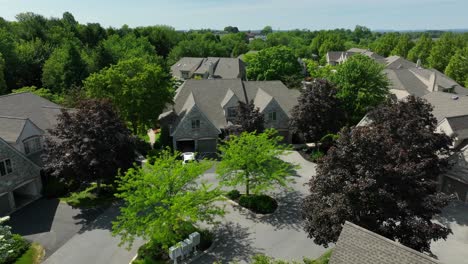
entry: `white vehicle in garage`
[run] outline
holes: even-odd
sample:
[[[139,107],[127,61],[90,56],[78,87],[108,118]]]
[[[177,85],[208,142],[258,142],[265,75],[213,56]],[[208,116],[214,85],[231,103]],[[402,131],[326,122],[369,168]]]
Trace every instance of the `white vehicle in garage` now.
[[[182,155],[183,160],[182,163],[185,164],[191,162],[196,161],[195,154],[196,153],[190,152],[186,152],[182,153]]]

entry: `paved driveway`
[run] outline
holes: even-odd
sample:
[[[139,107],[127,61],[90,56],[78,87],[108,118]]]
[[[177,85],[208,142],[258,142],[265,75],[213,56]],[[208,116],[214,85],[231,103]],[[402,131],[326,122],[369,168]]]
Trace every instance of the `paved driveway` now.
[[[306,235],[302,228],[299,205],[302,199],[308,192],[307,187],[303,185],[315,174],[315,164],[305,160],[296,152],[292,152],[283,159],[301,166],[294,177],[294,182],[289,190],[278,190],[272,194],[279,201],[279,207],[274,214],[257,218],[245,210],[234,206],[227,202],[223,203],[226,209],[226,215],[220,219],[221,224],[216,227],[215,232],[219,240],[212,252],[199,259],[196,263],[212,263],[216,261],[223,263],[238,261],[242,263],[249,262],[250,258],[257,254],[265,254],[277,258],[289,260],[300,260],[304,257],[315,258],[320,256],[326,249],[313,243]],[[214,184],[218,183],[213,169],[204,174],[203,180]]]
[[[437,222],[447,225],[452,229],[453,234],[448,236],[447,240],[441,240],[431,243],[431,249],[441,262],[449,264],[457,264],[468,263],[468,205],[457,202],[445,208],[440,217],[437,217]]]
[[[64,263],[71,264],[104,264],[108,263],[117,264],[128,264],[136,254],[139,246],[144,243],[140,240],[135,241],[133,248],[129,251],[123,247],[119,247],[120,238],[111,236],[112,222],[119,213],[118,205],[113,205],[100,215],[93,222],[86,226],[84,230],[76,234],[65,244],[45,261],[44,264],[60,264]]]
[[[9,223],[12,227],[12,232],[24,236],[26,239],[40,243],[45,249],[47,258],[78,232],[80,232],[86,225],[94,220],[103,211],[99,209],[93,209],[83,210],[72,207],[65,203],[60,203],[58,199],[40,199],[12,214]]]

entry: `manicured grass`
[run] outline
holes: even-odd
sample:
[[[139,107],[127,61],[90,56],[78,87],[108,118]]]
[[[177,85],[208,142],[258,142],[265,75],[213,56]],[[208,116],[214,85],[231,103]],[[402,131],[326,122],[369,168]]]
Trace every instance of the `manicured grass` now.
[[[19,259],[14,262],[14,264],[39,264],[44,256],[44,251],[43,247],[39,244],[35,243],[32,243],[30,247]]]
[[[78,207],[85,208],[101,206],[107,206],[111,204],[115,199],[114,192],[114,188],[110,185],[101,184],[101,190],[98,196],[97,189],[97,184],[93,183],[92,185],[84,190],[70,193],[67,197],[61,197],[60,200],[69,204],[74,207]]]

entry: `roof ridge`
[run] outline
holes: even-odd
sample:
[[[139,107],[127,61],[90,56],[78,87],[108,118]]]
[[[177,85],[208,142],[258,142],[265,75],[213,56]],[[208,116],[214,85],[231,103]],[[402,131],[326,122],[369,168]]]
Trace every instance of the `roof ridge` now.
[[[394,245],[404,250],[417,255],[435,263],[442,263],[427,255],[408,247],[400,243],[383,236],[353,223],[346,220],[344,225],[350,226],[349,227],[357,229],[366,233],[367,234],[377,238]]]

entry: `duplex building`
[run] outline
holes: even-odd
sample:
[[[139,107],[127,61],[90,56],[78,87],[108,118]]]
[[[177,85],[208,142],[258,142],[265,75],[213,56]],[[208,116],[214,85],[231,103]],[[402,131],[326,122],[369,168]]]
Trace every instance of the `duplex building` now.
[[[245,79],[246,73],[244,62],[238,58],[211,57],[205,58],[187,57],[183,57],[171,67],[171,73],[175,78],[183,80],[195,78],[198,79],[237,79],[235,78]]]
[[[42,188],[41,175],[41,157],[44,138],[48,133],[47,130],[53,128],[57,122],[57,116],[60,112],[61,107],[43,98],[31,93],[20,93],[0,96],[0,215],[5,215],[40,197]]]
[[[287,88],[281,81],[244,81],[240,79],[215,79],[211,80],[187,80],[176,92],[173,105],[169,106],[164,113],[159,116],[160,124],[170,131],[174,149],[184,152],[193,151],[200,153],[215,153],[217,148],[217,142],[227,126],[231,124],[235,117],[238,104],[253,101],[255,105],[265,116],[265,127],[277,129],[286,140],[291,141],[291,134],[289,128],[290,111],[297,102],[299,91]]]

